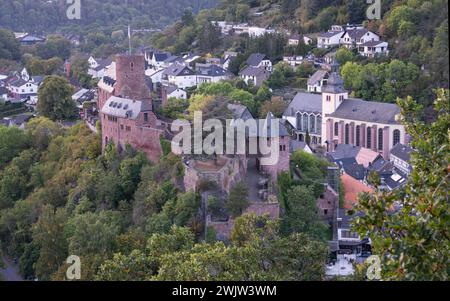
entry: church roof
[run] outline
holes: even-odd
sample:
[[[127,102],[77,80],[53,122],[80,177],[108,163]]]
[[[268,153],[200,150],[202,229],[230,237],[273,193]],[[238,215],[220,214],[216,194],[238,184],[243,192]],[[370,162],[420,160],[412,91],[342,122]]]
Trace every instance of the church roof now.
[[[366,101],[359,99],[347,99],[343,101],[343,102],[334,113],[327,115],[330,117],[352,120],[386,124],[399,124],[396,120],[396,116],[400,113],[400,108],[396,104],[384,103],[378,102]]]
[[[294,116],[298,112],[318,113],[322,113],[322,97],[320,94],[316,94],[303,92],[298,92],[289,105],[284,114],[284,116]]]

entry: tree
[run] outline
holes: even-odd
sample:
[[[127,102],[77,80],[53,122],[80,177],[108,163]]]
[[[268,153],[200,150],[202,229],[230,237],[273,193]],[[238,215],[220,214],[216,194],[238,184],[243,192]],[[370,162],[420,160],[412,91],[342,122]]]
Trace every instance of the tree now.
[[[346,63],[350,61],[353,61],[354,57],[354,56],[353,52],[349,49],[345,47],[342,47],[338,49],[336,53],[336,59],[338,63],[342,66]]]
[[[275,98],[270,101],[267,101],[263,103],[260,109],[260,117],[262,118],[266,118],[268,113],[271,112],[278,118],[281,118],[286,108],[286,104],[283,100],[279,98]]]
[[[302,186],[296,186],[287,193],[285,210],[286,210],[282,226],[285,233],[303,233],[313,238],[320,240],[325,240],[324,234],[326,230],[326,225],[321,220],[317,205],[317,199],[312,187]]]
[[[20,60],[21,56],[20,44],[19,43],[15,37],[14,33],[11,31],[4,29],[0,29],[0,59],[13,60]]]
[[[8,127],[0,126],[0,170],[9,162],[15,157],[22,151],[29,147],[29,141],[24,131],[14,127],[12,128]]]
[[[67,221],[67,215],[64,208],[56,209],[49,205],[45,205],[43,209],[38,221],[33,228],[33,241],[39,248],[39,257],[35,264],[36,275],[41,281],[49,280],[51,275],[57,270],[67,257],[67,242],[64,235],[64,228]]]
[[[72,118],[76,115],[76,107],[75,102],[71,99],[74,91],[71,85],[65,78],[58,76],[47,76],[44,80],[39,89],[38,95],[39,99],[37,109],[40,114],[53,120],[62,120]]]
[[[427,124],[420,118],[423,108],[410,97],[397,100],[402,110],[402,122],[411,136],[413,151],[411,158],[413,170],[405,187],[392,192],[384,192],[378,191],[374,194],[361,196],[356,211],[364,214],[355,220],[354,227],[362,236],[369,236],[373,244],[373,253],[380,257],[381,263],[381,276],[383,280],[406,280],[411,281],[448,280],[448,262],[450,253],[448,215],[449,211],[448,192],[450,188],[448,165],[450,150],[448,131],[450,127],[450,121],[449,90],[437,90],[437,99],[435,103],[437,118],[433,123]]]
[[[233,217],[235,218],[242,214],[247,207],[249,206],[248,195],[248,189],[244,183],[240,182],[241,183],[238,183],[231,189],[228,201],[226,205],[226,207],[232,216]]]

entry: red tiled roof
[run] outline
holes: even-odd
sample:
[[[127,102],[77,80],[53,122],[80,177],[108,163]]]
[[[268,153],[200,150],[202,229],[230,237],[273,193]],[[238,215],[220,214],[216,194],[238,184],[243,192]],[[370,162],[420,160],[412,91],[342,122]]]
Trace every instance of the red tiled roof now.
[[[365,192],[372,193],[373,189],[357,180],[348,175],[344,173],[341,177],[341,180],[343,184],[345,193],[344,202],[344,208],[350,210],[358,203],[358,195]]]

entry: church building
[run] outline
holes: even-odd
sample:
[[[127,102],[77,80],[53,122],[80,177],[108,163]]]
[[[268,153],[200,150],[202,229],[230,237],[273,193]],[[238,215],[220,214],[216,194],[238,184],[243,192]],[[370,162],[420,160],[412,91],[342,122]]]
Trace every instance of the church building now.
[[[359,99],[349,98],[349,93],[345,90],[343,81],[338,72],[338,65],[332,65],[332,71],[326,84],[322,89],[322,95],[302,92],[298,94],[289,105],[282,117],[288,120],[295,130],[296,139],[304,142],[309,135],[312,146],[323,146],[328,152],[332,152],[339,144],[348,144],[363,147],[380,153],[385,159],[389,159],[391,149],[399,143],[408,144],[409,138],[403,125],[399,123],[400,109],[396,104],[384,103]]]

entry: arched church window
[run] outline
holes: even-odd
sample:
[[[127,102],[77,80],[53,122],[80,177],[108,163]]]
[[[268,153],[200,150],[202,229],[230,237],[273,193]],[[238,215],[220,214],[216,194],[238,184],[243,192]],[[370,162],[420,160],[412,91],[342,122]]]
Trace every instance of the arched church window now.
[[[337,136],[339,135],[339,124],[337,121],[334,125],[334,135]]]
[[[311,133],[315,133],[316,131],[316,120],[314,115],[312,115],[308,118],[310,119],[309,124],[310,125],[309,132]]]
[[[349,144],[350,143],[349,140],[350,135],[349,124],[346,124],[345,127],[345,144]]]
[[[367,129],[367,143],[366,147],[370,149],[371,147],[372,149],[372,129],[373,128],[369,127]]]
[[[298,130],[302,130],[302,115],[299,113],[297,113],[296,116],[296,126]]]
[[[383,141],[384,143],[383,139],[384,138],[383,135],[384,137],[383,133],[383,129],[379,129],[378,132],[378,148],[379,150],[383,150]]]
[[[393,144],[394,146],[398,144],[399,142],[400,144],[400,130],[394,130],[393,135]]]
[[[360,126],[357,126],[356,129],[356,146],[358,146],[359,148],[360,144],[361,130]]]

